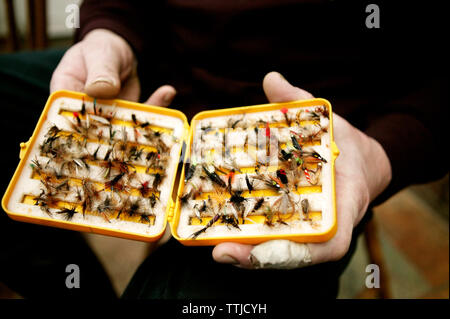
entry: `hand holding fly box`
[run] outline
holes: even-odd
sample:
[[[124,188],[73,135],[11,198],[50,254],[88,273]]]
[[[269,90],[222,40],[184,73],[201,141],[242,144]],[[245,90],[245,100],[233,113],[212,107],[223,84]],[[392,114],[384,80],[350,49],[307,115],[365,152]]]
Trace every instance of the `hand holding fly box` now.
[[[184,114],[175,110],[119,100],[95,100],[82,93],[59,91],[51,94],[30,141],[21,144],[21,160],[2,201],[3,207],[10,217],[17,220],[144,241],[154,241],[160,238],[169,222],[173,236],[185,245],[213,245],[226,240],[253,244],[277,238],[303,242],[316,242],[328,240],[336,231],[334,164],[338,151],[333,139],[332,114],[330,105],[326,100],[320,99],[201,112],[195,116],[190,128]],[[178,165],[183,165],[179,185],[175,185]],[[183,143],[187,144],[185,153],[181,154]],[[180,153],[184,163],[179,163]]]

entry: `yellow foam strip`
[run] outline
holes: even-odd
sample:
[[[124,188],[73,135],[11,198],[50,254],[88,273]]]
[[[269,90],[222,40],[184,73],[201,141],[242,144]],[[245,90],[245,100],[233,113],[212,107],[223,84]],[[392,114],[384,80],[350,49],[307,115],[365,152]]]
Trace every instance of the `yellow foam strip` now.
[[[144,151],[151,152],[156,152],[157,150],[156,148],[148,145],[144,145],[129,141],[127,141],[126,145],[131,146],[135,146],[139,149],[143,149]],[[79,141],[83,141],[84,139],[79,133],[73,132],[61,131],[57,134],[60,136],[69,137],[67,136],[71,135],[76,139]],[[87,139],[87,142],[92,143],[105,145],[109,145],[109,141],[104,139],[99,140],[97,139]],[[120,142],[119,140],[115,140],[115,142]]]
[[[311,213],[310,211],[308,215],[312,220],[313,221],[318,221],[322,220],[322,213],[317,211],[311,211]]]
[[[142,165],[130,164],[130,170],[134,170],[138,173],[144,174],[145,173],[150,174],[161,173],[165,172],[162,170],[158,170],[151,168],[150,167],[147,171],[147,167]],[[99,164],[102,160],[95,161],[89,160],[85,160],[86,163],[91,166],[100,166]],[[156,149],[148,146],[141,146],[145,149],[153,151],[156,151]],[[41,156],[46,157],[45,154],[41,154]],[[91,141],[95,143],[97,141]],[[101,144],[105,144],[107,143],[103,143]],[[68,132],[63,132],[66,133]],[[129,143],[132,144],[134,143]]]
[[[305,187],[300,187],[293,193],[302,194],[320,193],[322,193],[322,186],[307,186]]]
[[[257,147],[253,145],[248,145],[246,151],[244,147],[236,146],[231,146],[230,149],[230,153],[236,153],[247,152],[252,156],[253,154],[255,159],[257,155],[256,150],[257,152]],[[303,143],[301,147],[316,146],[321,145],[321,140],[316,140],[312,142]],[[212,148],[203,151],[204,156],[211,156],[217,152],[216,149]],[[285,144],[287,143],[281,143],[280,145],[280,149],[285,149],[287,145]]]
[[[254,197],[278,196],[281,194],[275,190],[269,189],[265,189],[263,190],[254,190],[250,193],[249,191],[244,191],[241,196],[245,198]],[[322,193],[322,186],[306,186],[304,187],[300,187],[296,190],[290,192],[297,194],[301,194]],[[204,192],[195,198],[195,200],[204,200],[208,199],[208,196],[215,197],[215,192]],[[231,196],[224,190],[222,194],[223,198],[229,199]]]
[[[136,170],[135,171],[138,173],[143,174],[147,173],[148,174],[162,173],[165,171],[161,170],[157,170],[149,168],[147,172],[147,167],[139,165],[131,164],[133,166],[128,168],[132,171]],[[86,163],[91,166],[100,166],[98,162],[87,160]]]
[[[62,209],[66,208],[71,209],[75,209],[78,213],[82,213],[82,206],[78,204],[69,202],[59,201],[54,205],[49,208]],[[139,213],[134,216],[130,216],[125,214],[121,214],[119,218],[121,220],[139,223],[142,223]],[[31,195],[24,195],[22,202],[24,204],[31,205],[35,205],[36,201],[34,200],[35,196]],[[118,211],[114,211],[116,212],[109,213],[108,216],[109,219],[116,219],[119,213]],[[150,225],[154,225],[155,219],[155,215],[149,215],[148,218],[150,221]],[[95,212],[89,211],[84,212],[89,215],[101,216],[101,214]]]
[[[245,224],[251,225],[253,223],[258,224],[262,224],[266,221],[266,217],[263,215],[249,215],[245,221]],[[190,226],[202,225],[204,226],[213,218],[208,216],[202,218],[201,222],[198,217],[190,217]],[[312,211],[308,213],[312,221],[320,221],[322,218],[322,211]],[[287,223],[297,220],[301,218],[299,213],[294,213],[294,214],[286,218],[280,215],[283,221]],[[226,225],[222,222],[220,220],[213,225]],[[273,222],[277,220],[278,215],[274,215]],[[243,224],[241,218],[239,218],[239,225]]]
[[[272,173],[277,171],[280,167],[276,166],[261,166],[258,170],[262,173]],[[251,174],[256,172],[256,168],[254,167],[241,167],[239,169],[242,173],[236,172],[236,174]],[[308,163],[304,165],[306,165],[307,169],[312,170],[318,169],[317,168],[317,163]],[[225,168],[221,167],[219,167],[219,169],[225,172],[229,172],[229,170]],[[216,173],[220,176],[224,175],[219,172]]]
[[[133,127],[135,126],[133,122],[131,120],[129,121],[113,118],[110,124],[124,126]],[[162,127],[155,125],[151,124],[146,127],[148,127],[156,131],[158,131],[162,133],[169,133],[169,134],[173,132],[173,129]],[[63,110],[63,109],[58,113],[61,115],[69,118],[73,118],[73,111]],[[80,119],[85,119],[85,116],[81,115],[79,111],[77,112],[79,115]]]
[[[319,124],[320,126],[320,120],[303,120],[301,121],[300,122],[300,126],[313,125]],[[291,127],[296,126],[294,121],[294,123],[291,124]]]
[[[228,128],[212,128],[205,134],[214,134],[218,131],[222,133],[224,133],[226,129],[228,132],[232,132],[236,130],[243,129],[238,127],[234,129],[230,127]],[[288,127],[287,123],[283,122],[276,122],[274,123],[270,123],[269,126],[271,128],[283,128]],[[300,126],[312,125],[320,124],[320,121],[310,120],[303,120],[305,121],[300,121]],[[260,128],[265,128],[266,126],[262,124],[259,125],[246,127],[248,128],[245,129],[253,129],[256,127]],[[291,127],[299,126],[295,121],[292,121],[290,128]],[[71,111],[69,115],[73,116]]]
[[[58,180],[62,181],[61,182],[66,178],[70,179],[69,180],[68,184],[72,187],[77,187],[75,186],[81,187],[82,185],[82,180],[78,178],[72,177],[64,177]],[[113,191],[109,188],[105,189],[105,184],[103,183],[98,182],[94,181],[91,181],[94,186],[95,186],[97,191],[103,191],[110,192]],[[142,197],[141,192],[138,190],[140,189],[132,188],[126,192],[122,192],[120,193],[125,193],[131,196],[140,197]],[[33,173],[31,177],[33,179],[40,180],[41,178],[38,173]],[[153,193],[158,197],[159,197],[159,192],[154,192],[149,190],[148,195],[149,196]]]

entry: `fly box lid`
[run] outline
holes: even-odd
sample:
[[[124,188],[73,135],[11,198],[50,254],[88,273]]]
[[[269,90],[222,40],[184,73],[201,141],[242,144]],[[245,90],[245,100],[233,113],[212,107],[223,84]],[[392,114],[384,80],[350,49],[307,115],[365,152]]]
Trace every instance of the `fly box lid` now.
[[[11,218],[16,220],[143,241],[156,241],[162,236],[168,223],[175,238],[185,245],[211,245],[228,241],[254,244],[273,239],[287,239],[300,242],[319,242],[329,240],[337,230],[334,163],[339,152],[333,140],[332,112],[330,103],[323,99],[318,99],[198,112],[189,126],[185,115],[181,111],[120,100],[96,100],[82,93],[67,91],[57,91],[50,96],[29,142],[21,143],[20,162],[2,200],[2,206]]]

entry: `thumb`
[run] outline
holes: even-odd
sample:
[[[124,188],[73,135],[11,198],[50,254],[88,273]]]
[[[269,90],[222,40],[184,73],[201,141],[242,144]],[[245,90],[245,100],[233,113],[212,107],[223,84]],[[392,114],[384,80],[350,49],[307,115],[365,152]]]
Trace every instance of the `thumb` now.
[[[115,51],[110,48],[104,48],[109,45],[106,43],[102,46],[88,46],[84,51],[85,60],[87,75],[85,87],[85,91],[88,95],[100,98],[113,98],[119,94],[121,85],[119,74],[121,65],[120,56]]]
[[[176,92],[175,88],[169,85],[163,85],[153,92],[153,93],[144,104],[153,105],[167,107],[170,105],[175,96],[177,92]]]
[[[304,90],[297,87],[291,85],[280,73],[276,72],[270,72],[264,77],[263,84],[263,88],[267,98],[270,103],[288,102],[298,100],[310,99],[314,98],[312,94]]]
[[[134,59],[134,55],[131,48],[123,38],[113,32],[103,29],[97,29],[88,33],[82,41],[83,45],[81,46],[86,72],[85,91],[88,95],[100,98],[112,98],[117,97],[121,89],[121,81],[125,81],[132,73],[136,66]]]

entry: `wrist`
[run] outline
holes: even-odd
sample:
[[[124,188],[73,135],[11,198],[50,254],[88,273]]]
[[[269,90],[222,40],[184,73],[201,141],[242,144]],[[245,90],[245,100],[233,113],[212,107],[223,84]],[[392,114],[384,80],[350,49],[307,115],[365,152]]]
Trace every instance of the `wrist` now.
[[[365,158],[367,159],[366,172],[366,180],[369,192],[369,201],[371,202],[387,188],[392,178],[392,170],[390,161],[384,149],[380,143],[374,139],[361,132],[367,141],[363,144],[364,146]]]

